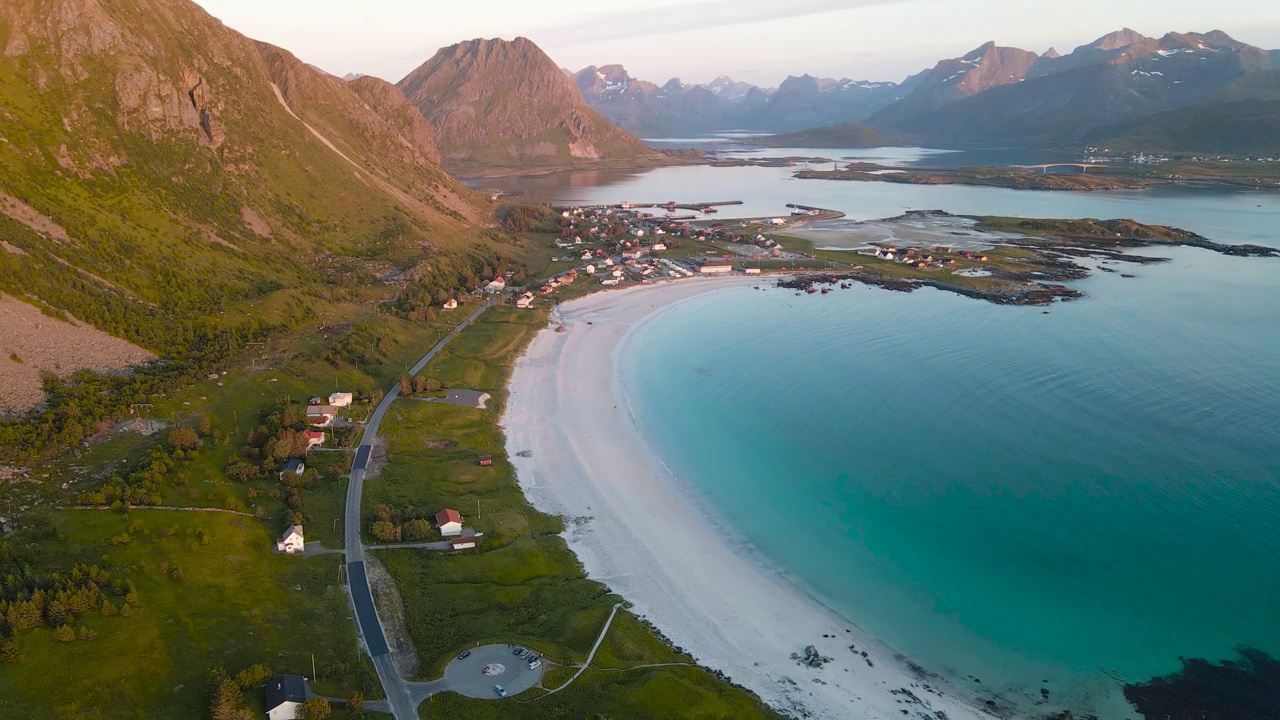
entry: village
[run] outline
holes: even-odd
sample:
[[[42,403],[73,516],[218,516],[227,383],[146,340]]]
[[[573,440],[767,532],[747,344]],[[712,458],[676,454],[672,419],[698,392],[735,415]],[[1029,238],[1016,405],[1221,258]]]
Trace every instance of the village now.
[[[704,214],[715,211],[715,205],[737,204],[738,200],[719,203],[668,204],[639,206],[627,203],[581,207],[557,207],[562,227],[554,242],[553,266],[561,269],[533,285],[515,285],[510,271],[491,279],[482,289],[483,294],[502,299],[514,298],[515,306],[528,309],[539,296],[546,296],[585,280],[594,286],[615,287],[626,284],[734,274],[759,275],[770,270],[804,269],[803,262],[821,262],[808,255],[787,250],[763,232],[788,226],[794,218],[823,219],[839,213],[793,205],[792,220],[780,217],[737,221],[732,228],[721,222],[698,221],[696,214],[676,215],[677,209],[695,209]],[[645,212],[642,208],[666,209],[666,216]],[[442,309],[455,309],[457,302],[451,299]]]
[[[456,509],[443,508],[428,518],[417,518],[412,531],[405,533],[400,526],[393,527],[393,531],[380,533],[376,523],[373,529],[374,539],[385,544],[370,547],[411,547],[450,551],[474,549],[482,534],[464,525],[463,517]],[[278,475],[281,481],[302,479],[307,473],[306,457],[313,451],[321,450],[354,452],[352,448],[325,447],[327,441],[334,446],[333,437],[324,430],[356,424],[343,414],[350,411],[355,398],[352,392],[334,392],[326,398],[313,397],[305,409],[307,430],[300,432],[306,446],[300,449],[303,456],[286,459],[279,468]],[[317,543],[311,543],[309,549],[303,525],[293,524],[286,528],[280,539],[275,542],[274,551],[279,554],[294,555],[319,554],[329,552]],[[427,541],[424,530],[427,523],[439,537],[439,541]],[[477,461],[482,468],[492,466],[492,457],[480,456]],[[401,540],[424,541],[399,545]]]

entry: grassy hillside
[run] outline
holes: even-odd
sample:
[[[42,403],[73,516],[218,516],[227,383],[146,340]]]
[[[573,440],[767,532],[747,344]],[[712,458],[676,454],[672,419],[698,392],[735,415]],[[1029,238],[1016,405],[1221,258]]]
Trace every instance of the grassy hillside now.
[[[308,305],[361,284],[407,285],[400,310],[409,313],[439,296],[458,292],[513,252],[508,237],[484,229],[493,211],[487,202],[443,173],[415,130],[401,121],[408,102],[382,106],[391,122],[342,82],[304,65],[284,51],[253,42],[218,23],[192,3],[137,0],[106,5],[90,0],[20,0],[0,7],[0,165],[0,290],[58,316],[66,313],[160,355],[163,360],[127,378],[88,376],[48,384],[52,394],[45,410],[20,425],[0,424],[0,460],[31,459],[51,447],[73,444],[148,396],[201,376],[266,336],[315,320]],[[74,369],[46,364],[64,377]]]
[[[1092,144],[1122,150],[1280,157],[1280,100],[1242,100],[1238,101],[1207,104],[1186,109],[1162,113],[1102,128],[1095,132],[1090,140]]]
[[[826,127],[814,128],[788,133],[783,133],[755,138],[752,142],[769,147],[824,148],[860,148],[883,147],[894,143],[869,126],[851,123]]]

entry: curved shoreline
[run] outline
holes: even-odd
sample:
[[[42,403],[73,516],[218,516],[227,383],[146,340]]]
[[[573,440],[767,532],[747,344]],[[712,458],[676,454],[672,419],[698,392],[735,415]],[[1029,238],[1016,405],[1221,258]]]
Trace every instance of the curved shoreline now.
[[[592,578],[602,582],[633,604],[635,610],[704,665],[721,671],[783,712],[817,718],[846,718],[853,711],[866,718],[936,717],[941,710],[949,720],[990,717],[936,677],[920,677],[904,660],[798,586],[745,543],[736,541],[668,470],[636,422],[623,389],[620,360],[631,341],[673,306],[704,293],[759,284],[759,280],[694,280],[591,295],[560,307],[553,322],[564,325],[564,332],[548,329],[539,334],[515,366],[503,425],[511,458],[526,496],[539,510],[566,517],[565,539]],[[811,644],[830,661],[820,668],[803,667],[790,657]]]

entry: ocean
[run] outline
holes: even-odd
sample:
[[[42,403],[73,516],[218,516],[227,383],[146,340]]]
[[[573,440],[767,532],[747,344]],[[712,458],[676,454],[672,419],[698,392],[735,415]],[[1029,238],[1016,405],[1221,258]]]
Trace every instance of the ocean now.
[[[1280,260],[1227,257],[1200,249],[1144,249],[1171,262],[1125,268],[1134,278],[1102,272],[1076,284],[1087,297],[1045,308],[999,306],[929,289],[906,294],[865,287],[801,297],[782,289],[724,291],[675,304],[650,318],[621,350],[621,379],[642,427],[671,470],[731,535],[864,630],[927,669],[1031,710],[1061,706],[1110,718],[1139,717],[1120,696],[1120,686],[1178,671],[1181,657],[1231,661],[1241,647],[1280,653]],[[1235,235],[1261,235],[1251,226]]]

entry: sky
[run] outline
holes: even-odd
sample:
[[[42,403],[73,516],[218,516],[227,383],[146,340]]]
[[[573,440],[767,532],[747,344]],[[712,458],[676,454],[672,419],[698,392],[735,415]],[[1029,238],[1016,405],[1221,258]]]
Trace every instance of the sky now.
[[[705,82],[722,75],[764,86],[775,86],[789,75],[896,81],[946,58],[959,56],[989,40],[1040,52],[1053,47],[1063,53],[1125,26],[1147,35],[1221,29],[1239,40],[1270,49],[1280,47],[1280,4],[1270,0],[866,0],[488,0],[481,2],[417,0],[195,0],[210,13],[241,33],[287,48],[305,61],[333,74],[363,73],[396,82],[442,47],[475,37],[531,38],[561,66],[575,71],[589,65],[623,64],[633,77],[661,83],[675,76],[687,82]]]

